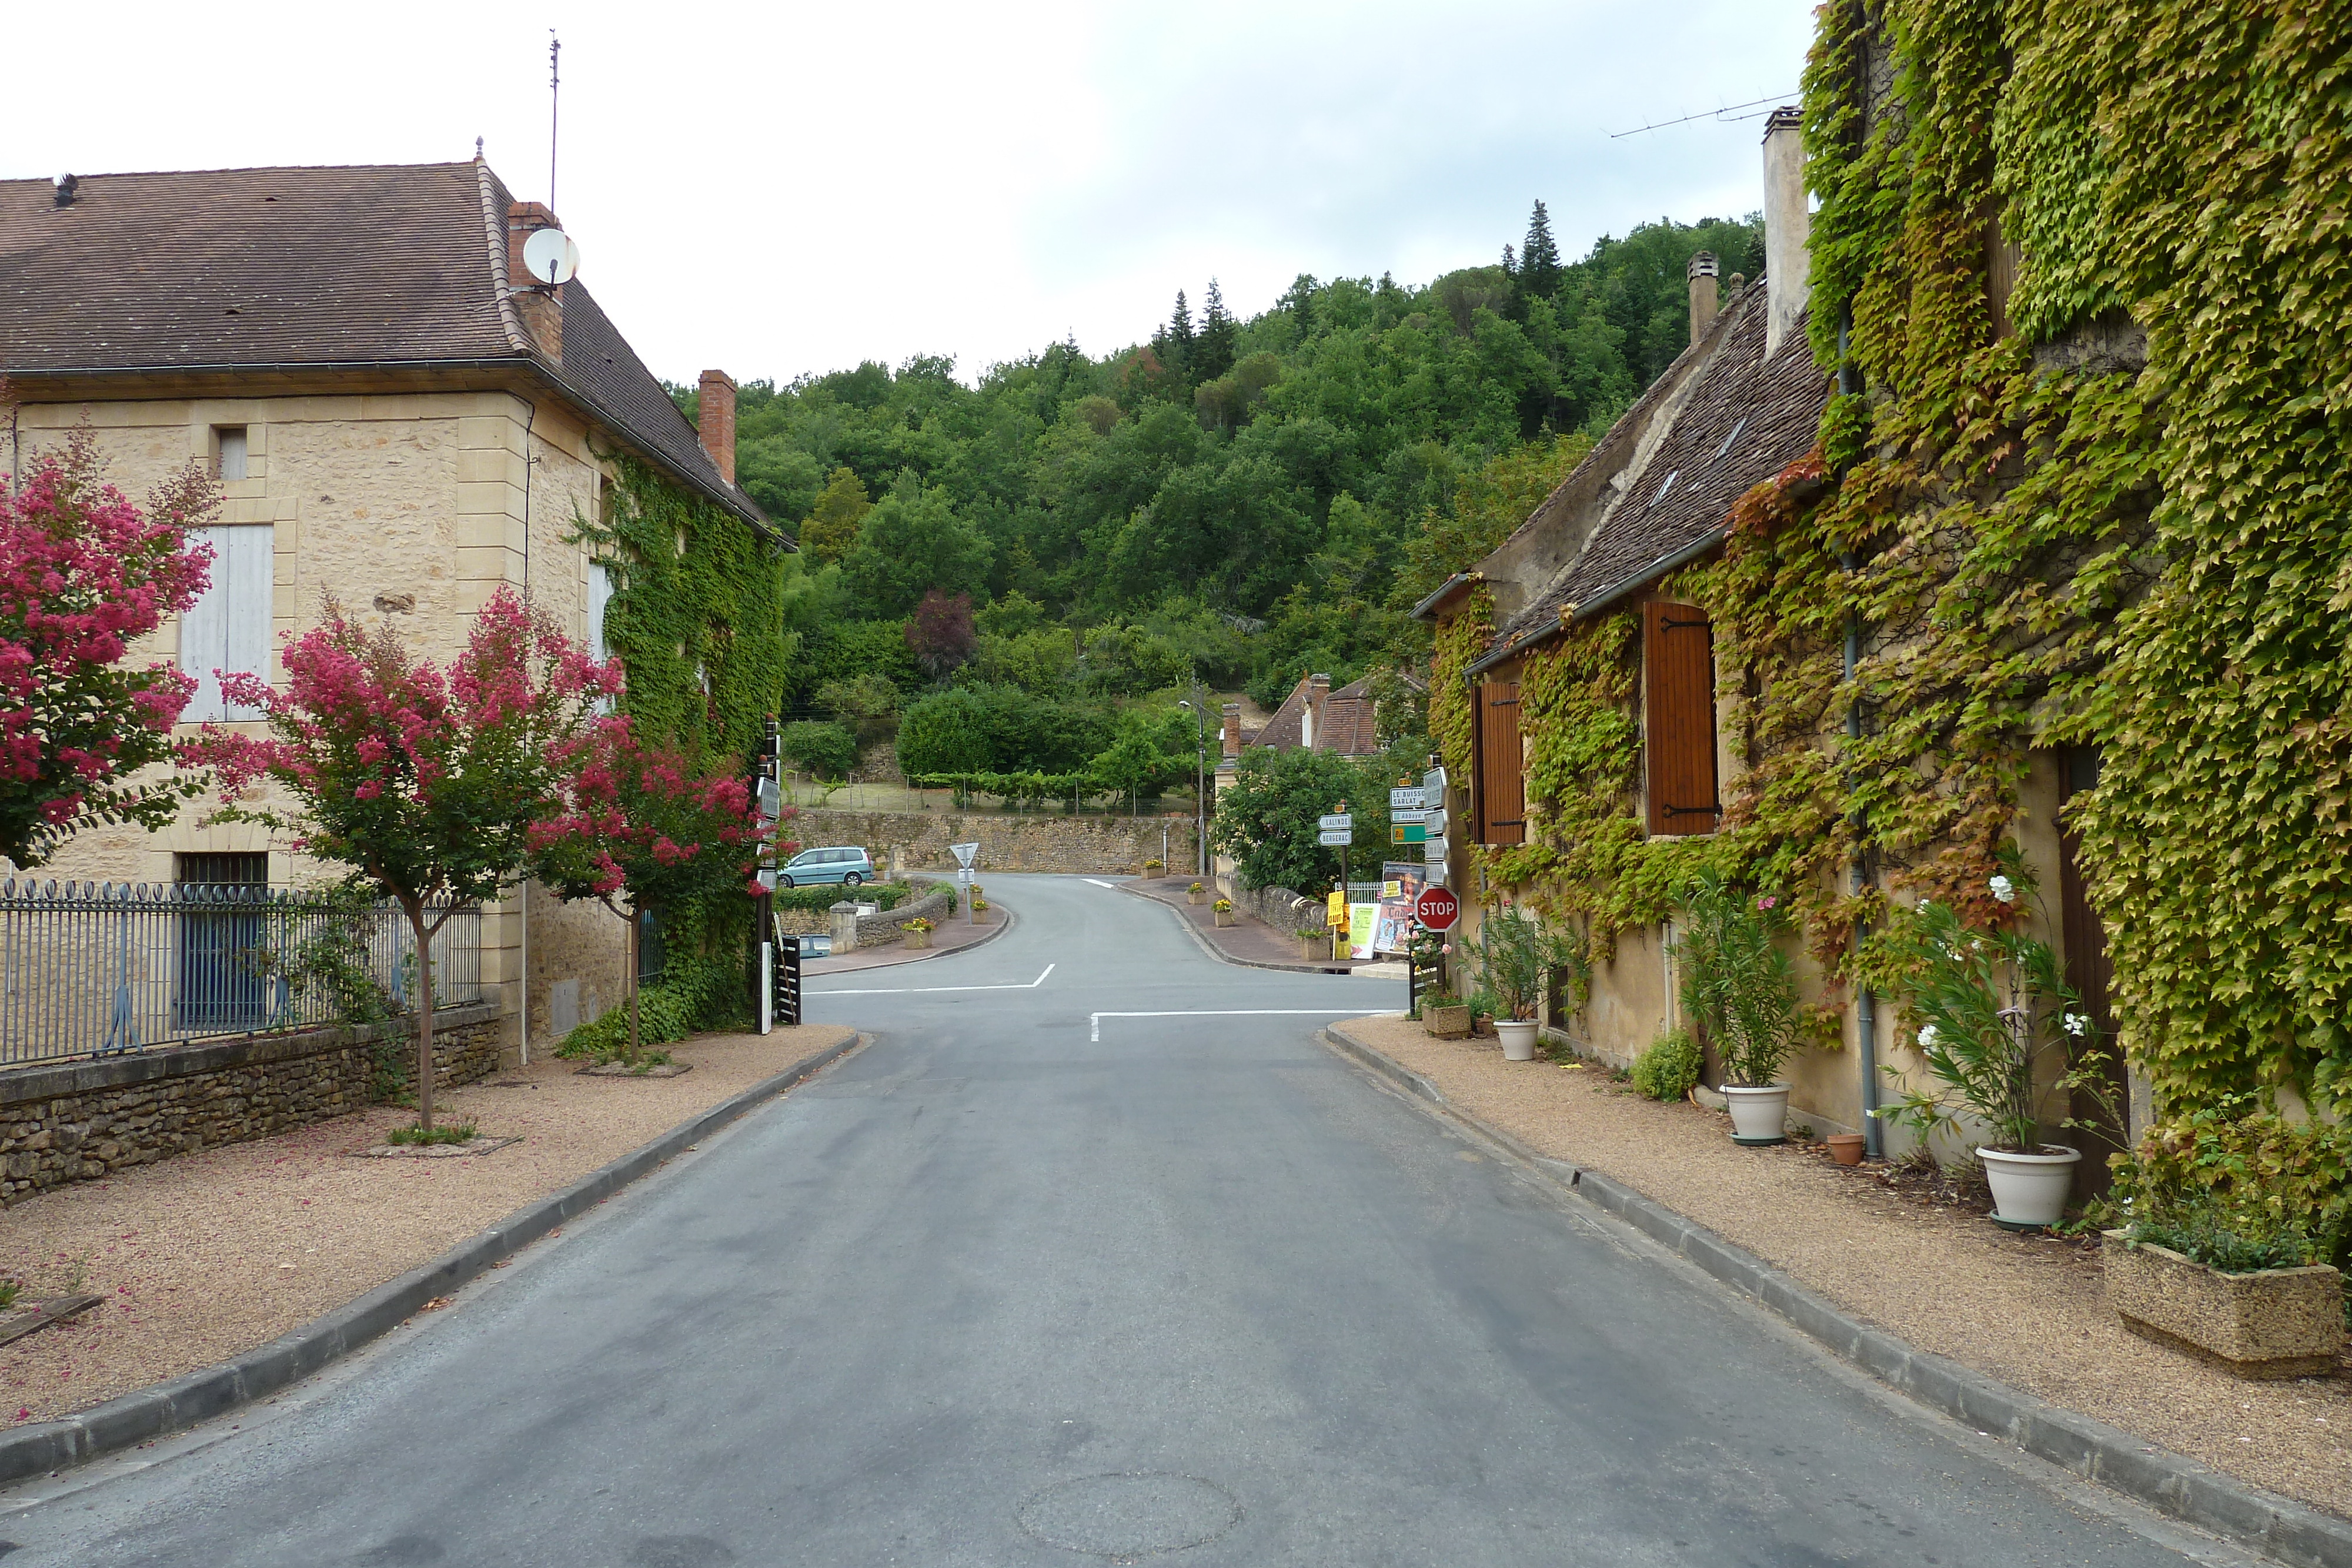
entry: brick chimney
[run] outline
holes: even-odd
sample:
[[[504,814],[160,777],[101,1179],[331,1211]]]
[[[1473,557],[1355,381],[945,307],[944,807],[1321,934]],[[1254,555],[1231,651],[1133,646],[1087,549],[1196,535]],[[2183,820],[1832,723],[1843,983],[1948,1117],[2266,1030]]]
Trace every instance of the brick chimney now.
[[[544,285],[536,281],[524,260],[524,246],[531,235],[541,229],[561,226],[549,208],[542,204],[516,202],[509,206],[508,216],[509,254],[507,258],[509,297],[525,332],[539,353],[560,367],[562,356],[562,285]]]
[[[701,373],[699,384],[699,440],[728,484],[735,483],[736,468],[737,383],[722,370],[706,370]]]
[[[1238,702],[1228,702],[1222,706],[1222,757],[1227,759],[1238,759],[1243,747],[1241,706]]]
[[[1694,255],[1687,266],[1689,312],[1689,343],[1696,345],[1717,318],[1719,308],[1717,257],[1711,251],[1701,250]]]
[[[1801,112],[1794,107],[1783,106],[1768,117],[1763,142],[1768,305],[1766,356],[1769,357],[1796,327],[1809,298],[1809,210],[1805,188]]]

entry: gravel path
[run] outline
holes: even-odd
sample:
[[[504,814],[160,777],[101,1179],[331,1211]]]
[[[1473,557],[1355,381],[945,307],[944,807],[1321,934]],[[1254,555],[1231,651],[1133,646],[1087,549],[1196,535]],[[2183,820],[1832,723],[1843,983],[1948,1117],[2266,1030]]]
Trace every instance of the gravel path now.
[[[843,1039],[851,1030],[814,1024],[759,1036],[707,1035],[665,1048],[694,1070],[669,1080],[576,1076],[572,1061],[549,1061],[436,1097],[436,1120],[476,1120],[482,1134],[521,1140],[482,1158],[367,1160],[350,1157],[414,1113],[383,1106],[279,1136],[229,1145],[40,1195],[0,1213],[0,1277],[24,1280],[27,1299],[83,1290],[108,1297],[107,1304],[0,1349],[0,1423],[53,1418],[259,1345],[429,1260],[530,1201],[563,1186],[732,1094]]]
[[[1506,1063],[1493,1041],[1435,1040],[1409,1019],[1381,1016],[1346,1023],[1348,1033],[1432,1081],[1454,1104],[1550,1155],[1607,1174],[1717,1231],[1838,1302],[1912,1343],[2253,1483],[2341,1514],[2352,1515],[2352,1395],[2344,1377],[2252,1384],[2127,1334],[2105,1304],[2097,1258],[2053,1239],[2011,1237],[1976,1215],[1929,1208],[1887,1192],[1867,1175],[1842,1171],[1802,1146],[1742,1150],[1727,1140],[1728,1118],[1687,1103],[1659,1105],[1591,1070],[1548,1063]]]

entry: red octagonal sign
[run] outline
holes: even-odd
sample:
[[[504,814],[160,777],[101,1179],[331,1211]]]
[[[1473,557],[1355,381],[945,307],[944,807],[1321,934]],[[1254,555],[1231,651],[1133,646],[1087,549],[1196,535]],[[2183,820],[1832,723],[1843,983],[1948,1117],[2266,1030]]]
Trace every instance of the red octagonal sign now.
[[[1454,894],[1444,887],[1433,886],[1424,889],[1417,899],[1415,913],[1421,925],[1433,931],[1445,931],[1455,925],[1460,911],[1460,905]]]

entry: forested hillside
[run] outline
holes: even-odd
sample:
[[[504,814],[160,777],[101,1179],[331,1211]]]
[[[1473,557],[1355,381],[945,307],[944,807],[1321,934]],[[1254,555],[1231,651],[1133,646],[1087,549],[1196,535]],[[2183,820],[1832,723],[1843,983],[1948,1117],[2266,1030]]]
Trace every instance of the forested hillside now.
[[[1460,270],[1418,287],[1381,278],[1299,279],[1262,314],[1236,318],[1210,280],[1196,306],[1184,296],[1148,341],[1096,358],[1067,341],[990,370],[975,388],[956,382],[950,361],[925,358],[740,389],[739,476],[770,515],[796,526],[804,550],[794,614],[804,638],[784,698],[796,717],[836,718],[872,736],[923,692],[963,688],[950,708],[1003,710],[955,756],[1008,768],[1080,765],[1112,736],[1117,703],[1199,678],[1270,704],[1309,669],[1343,682],[1378,664],[1418,664],[1426,654],[1403,611],[1515,526],[1687,340],[1685,266],[1694,250],[1713,249],[1728,271],[1760,271],[1763,233],[1757,220],[1648,224],[1563,263],[1538,204],[1527,237],[1494,266]],[[911,713],[900,756],[910,770],[940,758],[922,752],[929,711]]]

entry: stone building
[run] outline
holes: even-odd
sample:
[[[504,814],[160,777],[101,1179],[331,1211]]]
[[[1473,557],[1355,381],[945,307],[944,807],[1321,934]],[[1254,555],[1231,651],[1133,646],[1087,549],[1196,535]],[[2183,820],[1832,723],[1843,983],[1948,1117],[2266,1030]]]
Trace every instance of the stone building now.
[[[364,622],[393,624],[420,654],[444,662],[462,646],[475,612],[501,587],[517,590],[598,651],[615,580],[579,528],[605,517],[625,459],[788,550],[734,481],[734,383],[719,371],[702,374],[699,431],[685,418],[582,282],[539,283],[523,263],[524,246],[555,214],[513,195],[478,155],[475,162],[407,166],[270,168],[0,182],[0,368],[13,390],[4,463],[17,474],[79,427],[91,432],[112,482],[133,497],[192,461],[217,475],[225,501],[212,528],[212,588],[132,658],[171,658],[203,683],[184,718],[236,724],[252,716],[223,704],[214,669],[277,672],[281,642],[316,622],[330,594]],[[624,933],[608,914],[532,892],[485,915],[483,979],[505,1019],[506,1047],[542,1047],[621,996]],[[156,884],[204,881],[299,887],[326,874],[254,826],[200,827],[201,800],[168,831],[89,828],[40,869],[42,876]]]

